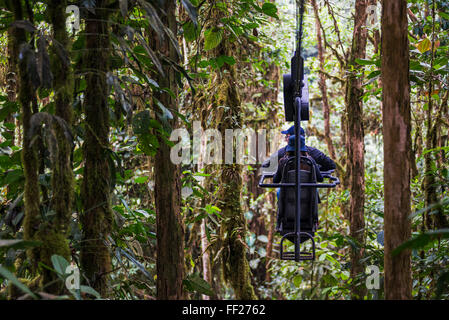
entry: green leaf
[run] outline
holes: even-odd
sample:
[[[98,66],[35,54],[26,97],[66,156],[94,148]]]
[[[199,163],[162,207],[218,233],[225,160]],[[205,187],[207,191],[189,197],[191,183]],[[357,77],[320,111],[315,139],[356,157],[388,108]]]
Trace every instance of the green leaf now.
[[[11,185],[20,180],[24,179],[24,174],[22,170],[23,169],[16,169],[14,170],[8,171],[4,180],[4,183],[8,185]]]
[[[376,61],[365,59],[356,59],[355,62],[360,65],[375,65],[376,63]]]
[[[279,19],[278,15],[277,14],[277,8],[275,4],[269,2],[265,2],[262,7],[262,11],[267,15],[277,19]]]
[[[410,70],[421,71],[423,70],[423,67],[422,67],[420,62],[415,60],[411,60],[410,63]]]
[[[221,42],[223,38],[223,30],[218,28],[212,28],[205,31],[204,36],[205,40],[204,45],[204,50],[208,51],[213,49],[217,47]]]
[[[444,12],[439,12],[438,14],[443,18],[446,20],[449,20],[449,14]]]
[[[8,280],[22,291],[28,294],[35,299],[39,299],[38,298],[32,291],[16,278],[14,274],[13,274],[8,270],[0,265],[0,275],[1,275],[6,279]]]
[[[214,293],[211,288],[210,284],[203,279],[197,274],[194,274],[189,276],[188,275],[187,279],[183,280],[183,283],[187,291],[194,292],[196,292],[210,296],[212,296]]]
[[[367,79],[373,79],[379,76],[380,76],[381,72],[380,70],[376,70],[372,72],[367,76]]]
[[[143,176],[145,177],[139,177],[134,180],[135,183],[140,184],[144,183],[148,180],[148,176]]]
[[[16,239],[18,240],[0,240],[0,247],[3,247],[15,249],[23,249],[42,245],[42,243],[38,241],[28,241],[22,240]]]
[[[12,114],[15,112],[19,111],[19,105],[15,102],[5,101],[7,102],[1,103],[2,107],[0,110],[0,121],[4,121],[4,120],[7,116]]]
[[[89,294],[94,296],[98,299],[101,299],[101,297],[99,293],[94,289],[89,286],[81,285],[80,287],[80,291],[84,293]]]
[[[434,69],[438,69],[443,68],[449,63],[449,58],[444,56],[445,57],[441,57],[435,60],[434,65]]]
[[[235,64],[235,62],[236,62],[234,58],[229,56],[223,55],[218,57],[217,57],[216,61],[219,67],[221,67],[226,63],[231,66]]]
[[[192,21],[187,21],[182,27],[184,36],[187,42],[191,42],[197,39],[199,34],[198,33],[197,29]]]
[[[15,128],[15,124],[11,123],[4,123],[4,126],[9,130],[14,130]]]
[[[51,259],[53,266],[57,273],[64,277],[65,277],[66,273],[66,270],[69,265],[69,262],[63,257],[59,255],[53,255],[52,254]]]
[[[440,230],[428,231],[420,234],[405,242],[392,251],[392,255],[395,256],[401,252],[406,249],[417,249],[422,248],[431,243],[439,239],[449,239],[449,229],[438,229]]]
[[[293,278],[293,282],[295,286],[295,287],[299,288],[302,281],[302,277],[299,275],[298,275]]]

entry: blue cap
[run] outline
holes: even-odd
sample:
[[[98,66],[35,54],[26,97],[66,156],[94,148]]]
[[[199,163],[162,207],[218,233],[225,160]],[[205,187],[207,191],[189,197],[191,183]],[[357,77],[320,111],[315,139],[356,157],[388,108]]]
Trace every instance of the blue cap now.
[[[295,128],[296,127],[292,126],[288,129],[280,132],[283,134],[295,135]],[[304,129],[301,126],[300,131],[300,133],[302,136],[305,135]]]
[[[294,152],[295,150],[295,142],[296,138],[295,135],[293,135],[289,137],[288,146],[287,144],[286,151],[289,152]],[[300,138],[300,151],[305,152],[307,151],[307,148],[305,144],[305,137],[301,135]]]

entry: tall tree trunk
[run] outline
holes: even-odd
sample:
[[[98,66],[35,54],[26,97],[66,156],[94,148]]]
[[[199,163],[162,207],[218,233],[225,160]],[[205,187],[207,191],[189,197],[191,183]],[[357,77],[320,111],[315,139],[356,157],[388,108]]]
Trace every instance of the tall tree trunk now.
[[[220,190],[218,195],[219,205],[223,218],[220,232],[223,248],[224,246],[223,267],[225,280],[230,283],[234,290],[235,298],[241,300],[252,300],[257,299],[251,281],[251,272],[246,255],[245,235],[247,230],[247,224],[243,212],[241,203],[242,179],[242,165],[234,163],[232,164],[222,164],[219,168],[219,182]],[[222,133],[222,145],[225,146],[226,129],[242,129],[242,112],[235,66],[226,65],[213,76],[212,87],[216,88],[216,94],[213,98],[214,121],[217,129]],[[232,43],[224,39],[211,53],[213,57],[224,55],[237,57],[239,53],[232,47]],[[212,8],[213,23],[217,23],[225,15],[219,8]],[[237,149],[233,145],[232,154]],[[212,6],[216,5],[211,1]]]
[[[385,239],[384,246],[385,250],[384,261],[385,282],[384,287],[386,299],[411,299],[412,282],[411,275],[411,255],[410,250],[405,250],[393,257],[392,251],[398,246],[409,238],[411,234],[411,226],[409,217],[411,210],[410,173],[411,127],[409,68],[409,54],[407,8],[407,0],[384,0],[382,10],[382,55],[383,113],[384,161],[384,235]]]
[[[355,5],[355,16],[353,36],[351,52],[347,67],[348,71],[348,76],[346,88],[347,142],[346,140],[347,156],[347,167],[349,179],[350,197],[350,235],[360,246],[364,246],[365,236],[364,209],[365,193],[364,144],[362,86],[363,77],[359,73],[360,68],[357,67],[356,59],[364,59],[366,54],[367,32],[365,25],[367,17],[366,13],[368,2],[367,0],[356,0]],[[351,248],[351,277],[353,280],[352,293],[352,297],[356,299],[362,299],[366,291],[364,285],[360,285],[355,279],[365,271],[360,261],[363,255],[362,247]]]
[[[18,96],[18,100],[21,107],[22,119],[23,137],[22,162],[24,170],[25,179],[24,194],[25,215],[24,220],[24,240],[39,240],[38,235],[40,223],[40,192],[38,180],[38,165],[37,154],[35,144],[31,145],[32,138],[31,133],[30,121],[32,114],[32,102],[35,89],[31,81],[27,66],[27,60],[24,56],[22,59],[18,59],[18,83],[19,89]],[[32,273],[37,275],[38,267],[38,263],[40,260],[40,249],[36,247],[27,251],[28,258],[30,258]],[[24,29],[16,28],[15,33],[15,40],[20,52],[27,44],[26,35]],[[23,14],[23,9],[21,1],[13,1],[14,17],[16,21],[24,19]]]
[[[51,220],[42,221],[40,227],[39,238],[46,243],[41,252],[41,262],[48,266],[52,266],[51,256],[55,254],[60,255],[70,261],[70,251],[67,236],[68,227],[70,220],[73,197],[73,176],[70,159],[71,150],[70,143],[66,138],[64,130],[59,124],[55,124],[54,129],[56,133],[57,145],[57,149],[55,157],[52,162],[52,168],[53,172],[52,181],[52,190],[51,209],[56,213]],[[56,46],[59,45],[67,49],[68,42],[68,38],[65,26],[65,15],[66,1],[57,1],[53,0],[49,5],[49,14],[53,29],[53,39],[54,37],[52,60],[52,69],[54,77],[55,107],[55,114],[64,120],[70,126],[72,118],[72,108],[70,102],[72,94],[71,87],[72,76],[69,65],[64,65],[63,59],[58,52]],[[58,276],[53,272],[46,269],[42,269],[43,283],[47,285],[46,291],[51,293],[58,294],[63,292],[61,285],[57,282]],[[54,283],[48,286],[52,282]]]
[[[181,216],[181,207],[180,168],[170,160],[170,147],[159,137],[159,148],[157,152],[155,164],[155,202],[157,222],[157,299],[183,299],[185,296],[182,283],[185,275],[184,264],[184,227]],[[171,30],[173,34],[177,35],[177,25],[175,13],[176,5],[175,1],[165,1],[160,12],[161,19],[165,26]],[[169,88],[176,96],[177,86],[175,79],[175,70],[167,63],[164,67],[165,77],[160,74],[156,75],[156,80],[161,88]],[[151,45],[163,55],[176,62],[179,60],[174,45],[167,39],[161,42],[155,34]],[[163,105],[171,110],[178,111],[177,100],[171,97],[168,93],[164,92],[156,96]],[[174,129],[178,121],[174,111],[173,119],[168,121],[168,126],[164,129],[169,132]]]
[[[241,205],[242,173],[242,165],[236,164],[222,164],[219,180],[220,190],[219,194],[221,213],[223,217],[221,230],[221,234],[227,254],[224,260],[224,266],[223,266],[225,277],[233,287],[236,299],[249,300],[256,299],[253,287],[251,284],[251,273],[246,256],[246,250],[245,235],[247,228]],[[241,128],[241,109],[238,88],[232,68],[231,66],[228,73],[221,73],[217,80],[219,85],[218,90],[218,96],[215,102],[215,106],[227,106],[228,110],[225,114],[222,108],[216,108],[217,112],[215,119],[223,138],[223,146],[225,137],[225,130],[230,129]]]
[[[89,12],[86,21],[86,54],[84,58],[86,73],[86,88],[84,106],[84,111],[86,116],[85,125],[85,138],[83,146],[84,156],[84,176],[82,188],[83,208],[84,210],[80,218],[84,235],[81,248],[81,266],[91,286],[103,296],[108,296],[108,275],[111,270],[111,257],[106,241],[111,231],[113,218],[110,200],[111,189],[110,180],[110,170],[108,158],[109,140],[109,127],[108,86],[106,82],[106,75],[109,70],[108,62],[110,53],[110,43],[108,25],[108,10],[95,10],[95,13]],[[105,8],[109,0],[98,0],[95,7]]]
[[[436,24],[436,3],[434,0],[431,9],[432,22],[431,53],[430,71],[428,85],[428,99],[427,118],[426,149],[429,150],[434,149],[438,147],[438,128],[440,124],[440,117],[437,116],[434,111],[434,105],[433,94],[435,85],[434,82],[434,75],[433,71],[435,55],[435,48],[436,36],[435,32]],[[426,208],[438,202],[436,176],[438,173],[433,169],[433,165],[436,161],[435,156],[434,158],[435,153],[429,152],[424,155],[425,161],[425,175],[423,185],[424,186],[425,202]],[[437,213],[430,215],[430,210],[425,213],[428,229],[435,229],[447,227],[447,221],[442,210],[440,208],[436,208]]]
[[[325,49],[323,45],[322,35],[321,28],[321,21],[320,21],[318,5],[317,6],[316,0],[312,0],[315,17],[317,38],[318,51],[318,55],[320,64],[320,76],[319,85],[322,97],[323,108],[324,126],[324,137],[328,148],[329,154],[332,159],[336,159],[335,151],[332,140],[330,129],[330,107],[328,99],[326,80],[325,71]]]

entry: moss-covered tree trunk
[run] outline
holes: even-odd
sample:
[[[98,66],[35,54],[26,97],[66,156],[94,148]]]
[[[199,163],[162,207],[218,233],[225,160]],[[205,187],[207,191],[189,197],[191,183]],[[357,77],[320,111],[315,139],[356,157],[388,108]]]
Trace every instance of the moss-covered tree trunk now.
[[[40,193],[38,179],[38,165],[37,154],[35,144],[31,145],[32,136],[31,135],[31,127],[30,120],[33,113],[32,108],[33,95],[35,95],[35,89],[31,81],[27,65],[26,57],[24,54],[18,60],[18,83],[19,89],[18,96],[18,100],[21,107],[22,117],[23,142],[22,157],[22,161],[25,179],[24,194],[25,217],[24,218],[24,240],[39,240],[38,235],[40,223]],[[38,263],[40,260],[40,248],[35,248],[27,250],[27,255],[30,261],[32,274],[36,276],[38,268]],[[29,44],[26,43],[27,39],[24,29],[16,28],[14,36],[17,47],[24,52],[24,48]],[[14,13],[14,17],[16,21],[23,20],[23,9],[21,1],[13,1],[12,6]]]
[[[246,248],[245,237],[247,230],[247,224],[243,212],[241,203],[242,179],[242,165],[237,163],[235,145],[231,150],[235,156],[233,164],[223,164],[218,166],[217,170],[219,185],[218,199],[222,217],[220,234],[223,248],[223,269],[225,280],[229,282],[234,290],[235,298],[243,300],[252,300],[257,299],[251,281],[251,272],[246,255]],[[242,129],[242,115],[243,115],[235,66],[225,65],[210,76],[213,80],[211,87],[216,88],[212,103],[213,117],[216,127],[222,135],[222,146],[225,147],[226,129]],[[225,38],[210,54],[215,57],[224,55],[237,57],[238,53],[231,42]],[[212,8],[211,14],[213,23],[218,23],[224,16],[224,12],[217,8]],[[226,151],[222,153],[224,159]]]
[[[109,140],[109,127],[108,86],[106,82],[106,75],[109,70],[108,62],[110,53],[110,43],[108,25],[108,10],[95,10],[95,14],[89,11],[86,21],[86,53],[84,59],[84,66],[86,74],[86,87],[84,104],[85,122],[85,134],[83,147],[84,161],[83,183],[82,185],[83,211],[80,218],[82,224],[83,238],[80,257],[82,270],[87,277],[89,284],[103,296],[108,295],[108,275],[111,270],[111,259],[109,250],[106,242],[111,231],[113,218],[110,201],[111,188],[110,179],[110,170],[108,158]],[[106,8],[109,0],[99,0],[95,5],[100,8]]]
[[[223,267],[225,279],[230,282],[234,290],[236,299],[249,300],[257,299],[251,281],[251,273],[246,255],[246,249],[245,236],[247,229],[246,221],[244,217],[241,205],[242,175],[242,165],[235,164],[224,164],[220,167],[219,176],[219,183],[220,189],[218,197],[222,216],[221,236],[225,250]],[[217,115],[215,119],[224,140],[226,129],[237,129],[241,127],[241,109],[238,90],[238,85],[235,80],[235,76],[230,69],[228,73],[223,73],[217,79],[220,84],[218,87],[218,96],[215,102]],[[218,108],[218,106],[224,106],[228,109],[225,113],[223,108]]]
[[[351,52],[347,67],[348,71],[348,76],[346,86],[346,103],[347,131],[346,135],[347,161],[347,173],[349,178],[350,198],[350,209],[349,213],[350,225],[350,235],[360,246],[351,249],[351,277],[353,280],[352,293],[352,297],[356,299],[363,299],[366,289],[363,282],[360,286],[356,278],[364,273],[364,268],[360,261],[363,256],[362,246],[364,245],[365,237],[364,207],[365,193],[364,143],[362,87],[363,75],[359,75],[359,69],[356,62],[357,59],[364,59],[366,54],[367,30],[365,24],[367,17],[366,13],[368,2],[367,0],[356,0],[355,5],[355,10],[354,27]]]
[[[411,260],[411,250],[404,250],[396,256],[391,252],[411,236],[411,222],[409,218],[411,211],[410,166],[411,138],[410,134],[411,128],[410,94],[409,71],[409,49],[407,11],[407,0],[384,0],[382,8],[382,61],[381,72],[383,87],[383,126],[384,148],[384,246],[385,250],[384,257],[384,287],[386,299],[411,299],[412,293]]]
[[[8,61],[6,77],[6,89],[8,97],[8,101],[12,102],[16,102],[17,98],[17,80],[18,82],[17,73],[17,68],[18,48],[15,33],[17,29],[13,27],[9,27],[7,33],[7,55]],[[12,113],[5,118],[5,123],[15,123]],[[15,130],[9,130],[7,131],[11,136],[12,146],[15,142]]]
[[[55,254],[62,256],[68,260],[70,257],[70,251],[67,239],[67,231],[71,213],[73,194],[73,177],[70,159],[71,150],[70,144],[64,133],[64,129],[59,124],[55,123],[54,130],[56,134],[57,144],[56,153],[52,161],[52,190],[51,209],[55,214],[49,219],[42,220],[35,238],[43,242],[40,252],[39,261],[48,266],[52,266],[51,256]],[[53,1],[49,3],[48,12],[53,29],[53,40],[52,71],[54,76],[55,108],[55,114],[70,125],[72,117],[72,110],[70,102],[71,98],[71,77],[70,66],[64,64],[61,54],[56,50],[66,49],[68,44],[68,38],[65,26],[65,14],[66,1]],[[58,294],[62,292],[62,287],[58,281],[58,277],[56,273],[45,268],[41,268],[42,278],[42,282],[46,287],[45,291],[51,293]],[[57,44],[60,48],[56,49]]]
[[[184,228],[181,213],[180,167],[172,162],[170,158],[170,148],[163,139],[159,137],[159,146],[156,156],[154,169],[155,173],[155,196],[157,239],[157,299],[172,300],[185,298],[183,287],[183,281],[185,276],[184,255]],[[173,34],[177,35],[177,24],[175,15],[176,1],[166,1],[159,10],[161,19],[164,24]],[[172,112],[173,119],[168,119],[163,128],[169,133],[176,128],[177,118],[174,111],[178,111],[177,100],[166,92],[156,95],[160,102]],[[157,35],[153,34],[150,45],[157,51],[174,62],[180,61],[175,48],[167,38],[161,42]],[[160,87],[169,89],[176,95],[177,91],[176,76],[175,71],[171,65],[166,64],[162,67],[165,75],[158,74],[154,76]]]

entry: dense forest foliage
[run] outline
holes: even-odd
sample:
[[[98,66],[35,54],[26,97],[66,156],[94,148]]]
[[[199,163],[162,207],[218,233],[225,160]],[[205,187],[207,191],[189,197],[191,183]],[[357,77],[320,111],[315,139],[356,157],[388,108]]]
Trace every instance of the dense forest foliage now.
[[[280,236],[276,231],[277,201],[276,190],[258,188],[262,161],[285,145],[281,132],[293,124],[284,120],[283,75],[289,73],[297,33],[297,3],[293,0],[44,0],[0,0],[0,299],[240,299],[311,300],[368,299],[449,299],[449,164],[449,2],[445,0],[306,0],[303,27],[303,55],[310,96],[310,120],[303,123],[307,145],[318,148],[335,161],[339,187],[320,190],[319,225],[315,238],[316,260],[303,262],[279,260]],[[228,138],[229,129],[255,133],[257,142],[248,139],[244,147],[257,143],[256,159],[248,149],[238,150]],[[268,134],[261,144],[258,138],[261,132]],[[242,161],[236,161],[238,152],[242,152]]]

